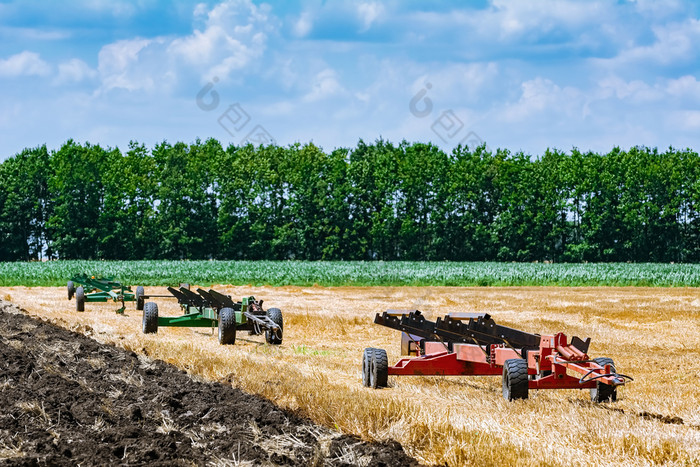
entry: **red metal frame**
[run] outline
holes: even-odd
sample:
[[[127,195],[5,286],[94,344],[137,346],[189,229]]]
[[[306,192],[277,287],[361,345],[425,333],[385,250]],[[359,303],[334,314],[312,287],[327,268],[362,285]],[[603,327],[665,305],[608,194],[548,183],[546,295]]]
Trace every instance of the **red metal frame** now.
[[[580,389],[595,388],[598,382],[615,386],[624,384],[624,378],[615,374],[610,365],[601,366],[590,360],[587,354],[567,342],[567,336],[561,333],[555,335],[541,336],[539,350],[527,352],[528,374],[532,376],[528,383],[529,389]],[[425,342],[423,355],[401,359],[397,364],[388,368],[388,375],[397,375],[492,376],[501,375],[505,361],[514,358],[523,358],[519,352],[503,345],[492,345],[487,359],[485,348],[474,344],[453,344],[452,350],[448,352],[446,345],[440,342]]]

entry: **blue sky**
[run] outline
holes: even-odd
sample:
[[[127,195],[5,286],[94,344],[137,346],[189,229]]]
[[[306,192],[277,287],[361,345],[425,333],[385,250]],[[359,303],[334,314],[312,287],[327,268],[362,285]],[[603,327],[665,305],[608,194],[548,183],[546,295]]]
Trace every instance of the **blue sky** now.
[[[274,140],[280,145],[312,141],[327,150],[355,146],[358,140],[432,141],[447,150],[462,142],[541,155],[546,148],[609,151],[613,146],[690,147],[698,151],[700,130],[700,4],[670,0],[602,1],[397,1],[373,2],[269,1],[180,2],[95,0],[60,2],[0,0],[0,159],[44,143],[54,149],[70,138],[125,149],[131,139],[151,145],[164,140],[189,142],[214,137],[225,144]]]

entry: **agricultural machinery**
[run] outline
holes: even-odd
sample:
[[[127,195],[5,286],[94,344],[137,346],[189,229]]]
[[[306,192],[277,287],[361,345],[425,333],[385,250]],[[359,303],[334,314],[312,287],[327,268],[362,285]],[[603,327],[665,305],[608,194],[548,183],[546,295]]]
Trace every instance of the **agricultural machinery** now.
[[[389,367],[386,350],[369,347],[364,350],[362,362],[363,385],[374,388],[387,387],[389,375],[502,375],[502,394],[506,400],[527,399],[530,389],[590,389],[591,400],[595,402],[616,401],[617,388],[633,378],[617,373],[612,358],[590,358],[587,354],[591,339],[582,340],[575,336],[569,341],[563,333],[552,335],[533,334],[499,325],[487,314],[451,313],[434,321],[427,320],[419,310],[389,310],[381,314],[377,313],[374,323],[402,331],[401,354],[408,357],[400,359],[396,365]]]
[[[123,314],[125,310],[125,302],[133,301],[137,301],[137,308],[139,303],[143,303],[144,290],[142,286],[138,286],[134,294],[131,288],[113,280],[113,278],[107,278],[91,276],[82,276],[76,275],[67,282],[68,299],[71,300],[75,295],[76,303],[76,310],[81,312],[84,311],[86,302],[106,302],[110,300],[117,302],[121,302],[122,307],[118,309],[116,313]]]
[[[218,339],[220,344],[227,345],[235,344],[237,330],[247,330],[250,335],[259,335],[264,332],[266,342],[273,345],[278,345],[282,343],[283,320],[281,311],[277,308],[270,308],[266,311],[262,308],[263,300],[257,300],[253,297],[244,297],[241,301],[235,302],[228,296],[211,289],[207,292],[199,287],[196,294],[187,287],[182,286],[178,289],[168,287],[168,291],[176,298],[183,312],[181,316],[167,317],[159,316],[158,307],[156,303],[152,301],[145,302],[143,309],[143,333],[157,333],[159,327],[199,327],[218,328]],[[153,296],[143,296],[148,299]]]

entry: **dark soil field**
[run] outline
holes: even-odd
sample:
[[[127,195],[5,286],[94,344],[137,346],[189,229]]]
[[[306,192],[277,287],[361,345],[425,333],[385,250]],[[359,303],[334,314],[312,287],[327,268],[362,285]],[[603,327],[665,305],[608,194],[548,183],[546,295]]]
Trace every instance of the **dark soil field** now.
[[[169,364],[98,342],[85,336],[28,316],[16,306],[0,302],[0,465],[349,465],[380,466],[417,465],[396,442],[374,444],[321,427],[283,410],[266,400],[243,392],[228,385],[200,380]]]

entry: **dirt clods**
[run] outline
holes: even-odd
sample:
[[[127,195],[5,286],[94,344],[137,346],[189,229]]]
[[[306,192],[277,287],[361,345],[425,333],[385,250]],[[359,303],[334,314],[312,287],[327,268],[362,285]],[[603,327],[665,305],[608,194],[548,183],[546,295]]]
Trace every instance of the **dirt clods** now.
[[[267,400],[248,394],[224,384],[196,381],[174,366],[111,346],[101,344],[87,337],[25,315],[16,307],[0,300],[0,456],[0,464],[17,465],[347,465],[375,466],[417,465],[396,442],[369,443],[333,431],[284,411]]]

